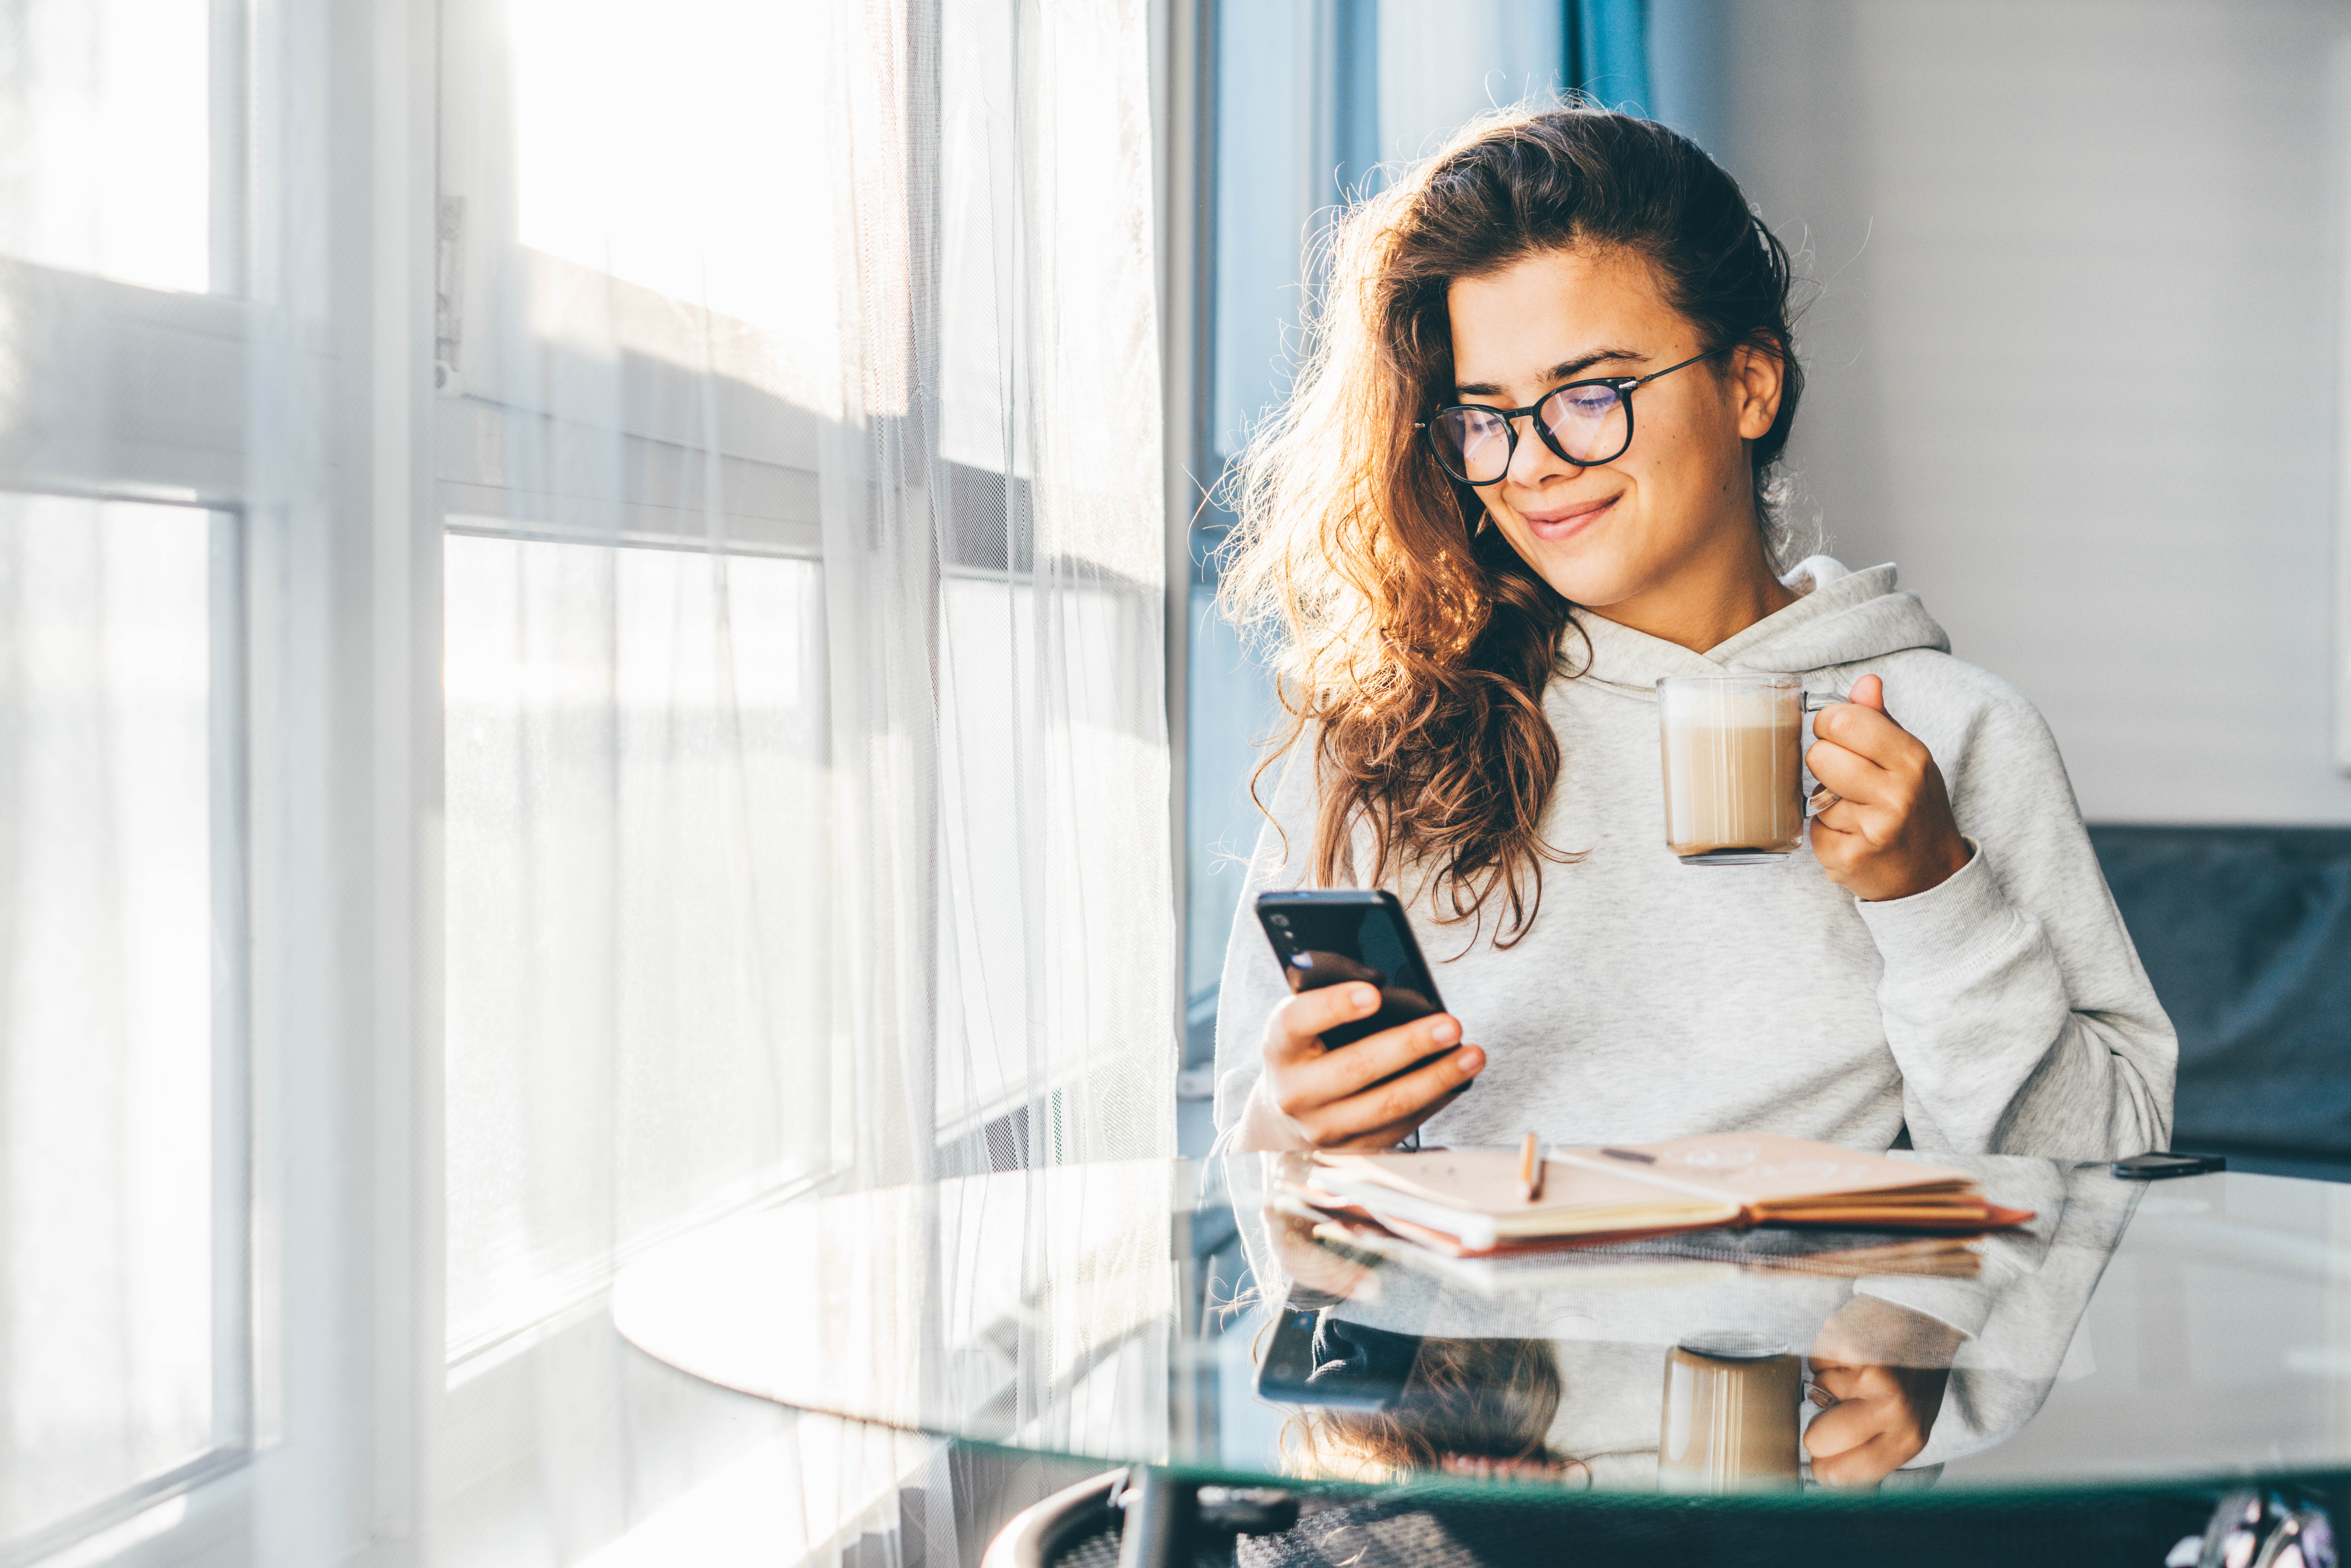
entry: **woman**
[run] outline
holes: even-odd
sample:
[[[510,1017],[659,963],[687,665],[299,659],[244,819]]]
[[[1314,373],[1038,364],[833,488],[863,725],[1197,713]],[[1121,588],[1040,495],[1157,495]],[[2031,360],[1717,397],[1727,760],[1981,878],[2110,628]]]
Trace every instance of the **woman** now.
[[[2177,1046],[2103,881],[2052,738],[2019,693],[1949,654],[1947,637],[1886,566],[1855,573],[1822,556],[1774,573],[1774,478],[1802,387],[1790,334],[1788,259],[1730,178],[1691,142],[1652,122],[1573,107],[1496,117],[1343,220],[1332,254],[1332,278],[1292,401],[1241,461],[1241,520],[1225,575],[1228,611],[1280,633],[1285,698],[1297,719],[1265,774],[1268,816],[1227,958],[1220,1008],[1218,1119],[1229,1147],[1388,1147],[1417,1130],[1444,1145],[1625,1141],[1740,1128],[1852,1145],[2105,1158],[2167,1144]],[[1811,824],[1808,851],[1763,868],[1683,867],[1662,842],[1655,680],[1724,670],[1801,673],[1807,689],[1849,699],[1818,714],[1806,763],[1836,800]],[[1356,883],[1389,887],[1406,904],[1450,1011],[1326,1052],[1321,1031],[1375,1009],[1368,985],[1289,995],[1248,905],[1264,888]]]

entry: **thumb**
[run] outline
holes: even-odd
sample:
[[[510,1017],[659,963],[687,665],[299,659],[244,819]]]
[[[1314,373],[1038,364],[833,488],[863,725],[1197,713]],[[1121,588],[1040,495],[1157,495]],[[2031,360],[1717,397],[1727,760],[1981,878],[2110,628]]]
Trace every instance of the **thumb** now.
[[[1874,674],[1865,674],[1855,681],[1849,693],[1846,701],[1875,709],[1882,713],[1886,711],[1881,678]]]

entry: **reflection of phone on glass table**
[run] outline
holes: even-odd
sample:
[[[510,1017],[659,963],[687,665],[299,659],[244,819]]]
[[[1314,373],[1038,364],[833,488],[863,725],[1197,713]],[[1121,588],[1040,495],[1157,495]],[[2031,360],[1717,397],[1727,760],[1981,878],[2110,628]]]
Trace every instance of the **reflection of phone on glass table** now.
[[[1256,900],[1256,911],[1293,994],[1346,982],[1367,982],[1380,988],[1382,1006],[1373,1017],[1331,1028],[1321,1037],[1332,1049],[1445,1009],[1398,899],[1379,890],[1335,889],[1263,893]]]
[[[1364,1411],[1383,1411],[1397,1406],[1416,1362],[1420,1339],[1340,1322],[1315,1309],[1284,1305],[1265,1341],[1256,1384],[1258,1396],[1271,1402]]]

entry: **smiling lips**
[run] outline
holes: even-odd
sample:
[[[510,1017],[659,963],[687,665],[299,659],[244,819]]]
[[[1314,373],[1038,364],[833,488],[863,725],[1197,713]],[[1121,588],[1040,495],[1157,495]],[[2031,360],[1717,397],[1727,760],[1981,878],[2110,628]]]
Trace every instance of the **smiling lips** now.
[[[1521,510],[1520,516],[1537,538],[1545,542],[1555,543],[1563,541],[1579,532],[1614,505],[1620,497],[1611,497],[1544,510]]]

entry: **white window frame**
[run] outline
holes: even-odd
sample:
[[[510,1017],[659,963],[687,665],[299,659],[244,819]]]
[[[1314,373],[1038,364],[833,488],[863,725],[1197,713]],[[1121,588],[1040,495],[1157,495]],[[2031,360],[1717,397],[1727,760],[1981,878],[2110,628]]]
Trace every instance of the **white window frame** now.
[[[213,939],[216,953],[211,1053],[213,1331],[211,1441],[205,1452],[13,1542],[0,1542],[1,1560],[37,1562],[114,1531],[242,1469],[255,1448],[249,945],[246,904],[246,522],[240,483],[242,413],[209,389],[242,385],[251,307],[234,299],[169,293],[12,259],[0,259],[0,300],[16,321],[38,323],[43,330],[18,344],[17,370],[28,386],[86,383],[97,365],[110,427],[99,433],[45,423],[37,405],[0,432],[0,489],[179,507],[201,517],[211,536],[209,598],[212,649],[210,741]]]
[[[74,429],[33,398],[0,413],[0,488],[201,507],[226,519],[234,548],[216,552],[215,604],[236,606],[214,672],[217,691],[238,693],[215,838],[225,926],[246,964],[216,1010],[220,1236],[216,1409],[234,1430],[205,1461],[141,1485],[38,1542],[0,1542],[0,1561],[131,1564],[257,1561],[264,1516],[285,1551],[284,1511],[256,1495],[330,1500],[308,1527],[322,1561],[413,1535],[455,1479],[430,1473],[435,1450],[490,1457],[448,1439],[502,1432],[512,1458],[528,1449],[530,1376],[572,1336],[612,1333],[597,1296],[453,1370],[445,1354],[441,1129],[441,559],[445,517],[505,509],[496,454],[447,440],[498,395],[466,362],[467,319],[485,319],[489,235],[513,232],[439,172],[442,0],[213,0],[213,295],[172,294],[0,258],[0,305],[26,331],[15,347],[22,386],[99,377],[106,427]],[[745,377],[722,376],[716,460],[652,423],[625,430],[632,493],[622,547],[707,548],[695,486],[716,479],[729,552],[816,557],[815,417]],[[334,402],[307,511],[255,490],[246,392],[263,351],[296,356]],[[328,199],[301,217],[321,235],[324,306],[303,314],[285,306],[272,257],[284,226],[270,203],[298,158]],[[315,62],[319,144],[273,146],[278,58]],[[967,1160],[1050,1110],[1050,1096],[958,1132]],[[679,1437],[742,1416],[740,1400],[713,1389],[709,1406],[678,1415]],[[1003,563],[948,562],[948,573],[1001,577],[1019,565],[1014,540]],[[550,506],[537,538],[571,538]]]
[[[0,1544],[0,1562],[139,1564],[258,1560],[256,1486],[334,1497],[308,1533],[348,1552],[414,1520],[422,1367],[408,1301],[387,1301],[381,1282],[412,1273],[437,1299],[436,1221],[415,1178],[432,1138],[436,1031],[418,1027],[431,977],[415,845],[429,841],[438,796],[438,647],[413,635],[417,610],[438,595],[434,553],[417,549],[427,448],[418,397],[431,346],[430,230],[408,214],[429,201],[434,0],[384,0],[367,7],[212,0],[212,294],[182,294],[0,258],[0,308],[31,329],[14,343],[19,385],[96,384],[104,426],[80,429],[36,392],[0,415],[0,488],[192,507],[214,513],[215,928],[228,963],[214,1004],[215,1442],[207,1455],[30,1537]],[[264,344],[300,361],[345,413],[311,473],[325,499],[303,515],[253,489],[246,394]],[[257,173],[295,156],[367,178],[333,180],[324,225],[326,316],[280,306],[266,255],[278,219]],[[266,145],[269,58],[315,61],[325,145],[291,149]],[[347,732],[319,721],[337,710],[369,716]],[[294,1302],[350,1302],[334,1322]],[[321,1358],[347,1370],[316,1386]]]
[[[454,158],[439,158],[434,174],[434,356],[428,412],[434,444],[423,535],[437,563],[444,534],[820,561],[823,556],[817,484],[820,417],[792,402],[764,372],[761,339],[740,323],[556,256],[514,246],[513,189],[476,189]],[[610,1355],[616,1334],[606,1306],[611,1278],[634,1255],[682,1227],[718,1217],[698,1210],[574,1275],[559,1305],[480,1345],[446,1346],[437,1296],[428,1327],[434,1353],[428,1421],[438,1447],[466,1456],[472,1474],[429,1479],[426,1506],[446,1515],[482,1521],[486,1534],[534,1506],[527,1478],[539,1441],[540,1381],[585,1355],[603,1355],[627,1385],[654,1397],[632,1398],[629,1432],[568,1434],[573,1443],[604,1441],[694,1455],[715,1469],[789,1438],[795,1418],[782,1407],[695,1382],[624,1348]],[[592,287],[606,302],[622,361],[623,424],[583,433],[597,446],[621,446],[620,529],[576,523],[588,495],[528,491],[508,461],[503,435],[516,419],[544,421],[553,440],[565,415],[501,380],[479,348],[497,324],[530,317],[496,291],[511,277],[535,287]],[[728,1212],[835,1185],[852,1153],[842,1136],[812,1173],[788,1175],[735,1197]],[[462,27],[442,33],[443,71],[464,79]],[[673,428],[664,419],[683,405],[719,429],[721,440],[707,444],[702,428]],[[889,1495],[912,1474],[870,1477],[874,1498]],[[543,340],[530,350],[552,360],[566,350]],[[673,389],[690,379],[695,395],[682,400]],[[609,500],[595,500],[595,516],[611,517]]]
[[[669,549],[822,562],[818,476],[819,414],[787,398],[767,372],[762,335],[735,320],[551,255],[515,245],[514,188],[475,189],[452,158],[441,159],[436,178],[433,533],[435,549],[444,533],[627,549]],[[620,529],[573,521],[580,508],[611,517],[610,497],[528,489],[509,461],[506,434],[517,421],[539,421],[548,444],[559,442],[568,415],[502,380],[477,349],[504,322],[530,319],[528,302],[500,297],[508,278],[534,291],[592,291],[602,299],[622,363],[621,426],[582,430],[587,444],[621,449]],[[448,1362],[449,1387],[461,1390],[538,1344],[576,1332],[579,1309],[601,1299],[614,1272],[657,1237],[643,1239],[575,1281],[562,1305],[486,1344],[462,1347]],[[820,1187],[838,1176],[849,1155],[843,1141],[812,1175],[784,1176],[728,1206],[738,1209]],[[464,78],[464,34],[454,28],[444,35],[444,70]],[[723,433],[717,444],[673,422],[681,405]],[[551,362],[568,350],[544,339],[529,350]],[[704,1223],[715,1214],[677,1217]]]

